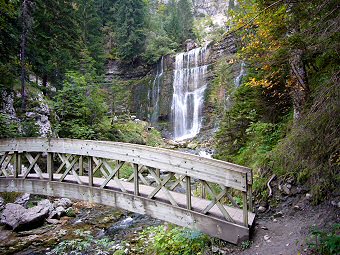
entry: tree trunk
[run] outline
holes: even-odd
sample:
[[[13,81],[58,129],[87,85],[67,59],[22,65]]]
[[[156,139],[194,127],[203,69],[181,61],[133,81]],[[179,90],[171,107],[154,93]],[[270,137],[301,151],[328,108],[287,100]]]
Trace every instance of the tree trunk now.
[[[48,88],[47,87],[48,78],[46,74],[43,75],[42,85],[44,88]]]
[[[294,112],[294,120],[300,119],[305,104],[308,99],[309,95],[309,88],[308,84],[306,71],[305,66],[302,60],[303,50],[299,49],[294,49],[291,53],[289,61],[290,67],[291,78],[290,85],[290,91],[293,102]]]

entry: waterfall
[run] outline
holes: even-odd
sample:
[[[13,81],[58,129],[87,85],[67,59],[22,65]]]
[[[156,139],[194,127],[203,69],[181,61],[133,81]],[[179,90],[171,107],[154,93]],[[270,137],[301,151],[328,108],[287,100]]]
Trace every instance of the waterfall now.
[[[245,64],[242,60],[241,65],[241,67],[239,75],[235,78],[235,86],[238,88],[241,84],[242,78],[246,75]]]
[[[157,69],[155,79],[154,79],[151,91],[149,89],[148,95],[151,108],[150,115],[149,119],[151,123],[155,123],[159,120],[158,119],[160,113],[159,110],[160,92],[162,84],[164,71],[164,60],[163,55],[161,59],[157,64]]]
[[[183,52],[176,55],[173,86],[174,93],[172,103],[172,117],[174,133],[174,140],[182,140],[194,137],[199,133],[201,126],[205,90],[207,86],[206,75],[208,66],[205,63],[207,51],[207,46],[204,47],[196,48],[187,52]]]

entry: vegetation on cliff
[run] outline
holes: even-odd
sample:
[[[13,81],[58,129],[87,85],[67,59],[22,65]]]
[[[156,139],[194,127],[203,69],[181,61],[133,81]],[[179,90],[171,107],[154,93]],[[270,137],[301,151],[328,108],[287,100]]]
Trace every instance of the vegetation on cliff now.
[[[337,42],[339,33],[336,1],[329,0],[324,2],[316,1],[303,2],[289,1],[244,1],[232,12],[233,16],[232,25],[240,39],[238,55],[247,65],[248,74],[243,81],[243,85],[232,95],[234,104],[226,113],[217,136],[217,144],[218,158],[253,167],[256,177],[270,176],[272,172],[283,178],[293,176],[299,184],[310,184],[314,197],[314,202],[318,202],[332,192],[339,184],[339,141],[340,124],[338,116],[340,112],[339,97],[339,50]],[[259,180],[258,191],[264,191],[266,182]]]

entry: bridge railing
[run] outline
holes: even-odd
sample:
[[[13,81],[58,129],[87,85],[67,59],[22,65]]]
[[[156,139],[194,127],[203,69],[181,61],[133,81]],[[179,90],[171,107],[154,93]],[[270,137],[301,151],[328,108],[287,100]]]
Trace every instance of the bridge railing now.
[[[72,182],[102,189],[114,189],[118,192],[128,193],[168,203],[175,207],[181,207],[204,214],[215,215],[221,215],[227,221],[248,227],[248,210],[252,211],[252,171],[248,168],[217,160],[204,158],[176,151],[133,144],[99,141],[63,139],[25,138],[21,139],[0,139],[0,178],[34,178],[57,182]],[[227,210],[224,204],[227,200],[232,207],[241,208],[233,197],[231,190],[234,190],[242,195],[243,218],[241,223]],[[133,169],[131,175],[123,180],[119,175],[124,165],[131,165]],[[178,199],[177,193],[184,193],[186,198],[185,203]],[[199,193],[202,198],[207,198],[211,201],[196,199],[195,193]],[[200,187],[200,192],[195,192]]]

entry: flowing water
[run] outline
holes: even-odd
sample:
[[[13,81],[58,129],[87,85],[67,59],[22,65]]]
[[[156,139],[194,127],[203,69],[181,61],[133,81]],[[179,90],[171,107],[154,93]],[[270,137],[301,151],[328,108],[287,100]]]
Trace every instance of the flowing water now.
[[[155,78],[153,82],[152,89],[148,91],[150,92],[148,94],[150,105],[150,114],[149,119],[151,123],[155,123],[158,121],[159,113],[160,115],[159,110],[160,92],[163,80],[164,70],[164,59],[163,56],[159,62],[158,62],[157,66],[157,70]]]
[[[183,52],[176,55],[173,86],[174,94],[173,93],[172,108],[173,134],[173,138],[178,141],[191,138],[195,136],[199,133],[201,127],[203,106],[204,102],[204,95],[207,85],[207,81],[206,76],[208,67],[205,63],[207,52],[207,46],[204,47],[196,48],[187,52]]]
[[[241,65],[241,67],[239,75],[235,78],[235,85],[237,88],[241,85],[242,79],[246,74],[245,65],[245,64],[242,60]]]

